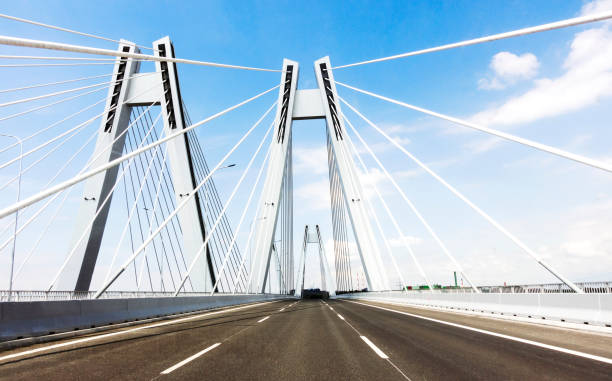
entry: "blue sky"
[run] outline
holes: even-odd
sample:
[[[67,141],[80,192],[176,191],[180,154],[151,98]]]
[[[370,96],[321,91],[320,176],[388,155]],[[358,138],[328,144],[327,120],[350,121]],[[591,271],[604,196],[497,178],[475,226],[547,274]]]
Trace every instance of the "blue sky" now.
[[[293,2],[140,2],[24,1],[2,5],[0,12],[117,39],[124,38],[148,47],[152,41],[169,34],[178,57],[278,69],[285,57],[300,62],[300,88],[314,88],[313,61],[328,54],[333,65],[346,64],[574,17],[588,12],[612,8],[611,1],[546,1],[335,2],[323,1]],[[608,23],[597,23],[392,61],[336,70],[336,79],[354,86],[602,160],[610,160],[610,112],[612,104],[612,32]],[[507,142],[340,88],[340,94],[524,241],[573,281],[612,279],[612,199],[609,174]],[[346,107],[343,111],[367,139],[407,193],[477,284],[556,282],[529,257],[381,138]],[[302,121],[294,124],[296,222],[295,239],[298,248],[304,224],[320,224],[331,257],[331,234],[323,121]],[[193,120],[201,119],[279,83],[279,74],[179,65],[182,93]],[[364,183],[376,183],[389,200],[427,273],[435,282],[451,283],[453,269],[432,240],[382,175],[378,173]],[[274,94],[197,130],[210,163],[214,163],[275,99]],[[113,49],[115,44],[0,19],[0,34]],[[423,282],[378,204],[377,210],[393,242],[393,251],[409,285]],[[41,82],[50,76],[49,70],[5,69],[0,75],[5,88]],[[25,131],[65,116],[71,107],[63,106],[43,115],[7,122],[4,131]],[[51,267],[61,261],[63,240],[58,240],[40,262],[33,262],[28,280],[44,265]],[[106,67],[53,71],[51,76],[59,80],[106,72]],[[226,196],[241,173],[238,168],[221,174],[215,179]],[[264,128],[232,160],[244,165],[264,132]],[[57,53],[0,47],[1,54],[62,55]],[[237,221],[247,196],[244,190],[229,210],[233,221]],[[312,263],[307,272],[306,285],[316,285],[318,264]],[[36,192],[36,170],[25,183],[26,195]],[[7,188],[0,196],[3,206],[11,203],[15,189]],[[398,279],[383,253],[392,282]],[[1,177],[13,176],[15,168],[6,168]],[[362,153],[371,169],[376,164]],[[4,269],[7,249],[0,254]],[[356,255],[352,267],[360,271]],[[69,236],[73,227],[63,230]]]

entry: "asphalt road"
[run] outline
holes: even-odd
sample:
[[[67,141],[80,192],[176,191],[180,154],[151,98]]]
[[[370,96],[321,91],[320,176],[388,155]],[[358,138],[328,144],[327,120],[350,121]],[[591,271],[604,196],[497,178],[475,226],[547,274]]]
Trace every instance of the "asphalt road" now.
[[[27,380],[168,379],[184,380],[301,379],[324,380],[328,379],[375,380],[460,380],[464,379],[503,380],[507,379],[528,380],[612,380],[612,336],[574,331],[386,305],[360,304],[346,301],[286,300],[224,309],[183,318],[17,349],[0,353],[0,379]]]

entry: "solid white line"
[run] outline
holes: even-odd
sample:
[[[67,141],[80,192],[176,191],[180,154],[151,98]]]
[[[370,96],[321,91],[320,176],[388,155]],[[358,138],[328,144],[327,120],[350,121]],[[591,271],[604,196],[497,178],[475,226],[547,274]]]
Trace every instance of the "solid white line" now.
[[[180,367],[188,363],[201,356],[207,352],[221,345],[221,343],[215,343],[207,348],[191,356],[184,360],[165,370],[160,373],[161,374],[168,374]]]
[[[196,315],[163,322],[145,326],[138,327],[122,331],[99,335],[80,339],[72,340],[67,342],[41,347],[34,349],[21,352],[15,353],[0,357],[0,362],[2,361],[29,355],[32,354],[51,350],[77,344],[93,341],[114,336],[122,335],[146,329],[155,328],[162,326],[175,324],[208,316],[220,314],[259,306],[271,303],[275,301],[265,302],[211,312]]]
[[[333,307],[329,306],[330,310],[334,311],[332,310],[334,310]]]
[[[343,316],[339,314],[336,315],[342,320],[345,320]]]
[[[267,316],[263,318],[256,322],[259,323],[260,323],[268,319],[270,316]]]
[[[360,337],[376,354],[380,357],[384,359],[388,359],[389,357],[383,352],[372,342],[366,337],[364,336],[360,336]]]
[[[281,309],[278,311],[281,312],[285,310],[285,307]]]
[[[349,302],[392,312],[442,324],[454,327],[468,330],[488,335],[518,342],[542,348],[551,350],[576,356],[584,358],[609,364],[612,364],[612,359],[607,357],[599,356],[565,348],[516,337],[476,328],[427,317],[383,307],[352,301]]]

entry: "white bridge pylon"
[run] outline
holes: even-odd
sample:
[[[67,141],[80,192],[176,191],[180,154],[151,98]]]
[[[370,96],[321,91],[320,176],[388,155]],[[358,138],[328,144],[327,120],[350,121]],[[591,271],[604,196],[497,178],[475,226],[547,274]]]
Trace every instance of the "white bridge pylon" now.
[[[321,284],[321,290],[328,291],[330,295],[335,295],[337,288],[334,278],[332,277],[327,256],[325,252],[324,245],[321,235],[319,225],[315,225],[315,230],[309,229],[309,225],[305,225],[303,245],[300,259],[298,267],[298,271],[295,292],[296,296],[301,296],[304,289],[305,263],[307,255],[308,244],[313,243],[317,245],[319,257]]]
[[[160,106],[165,136],[187,127],[180,92],[176,62],[155,61],[155,72],[135,76],[140,70],[140,62],[126,55],[114,65],[113,80],[116,85],[110,87],[106,103],[105,113],[102,117],[94,154],[94,166],[103,165],[121,156],[124,148],[127,128],[130,122],[130,112],[133,107],[155,105]],[[84,193],[80,203],[72,245],[73,249],[49,289],[54,287],[62,290],[89,291],[107,221],[111,200],[118,175],[119,165],[91,177],[84,182]],[[175,198],[179,201],[190,194],[196,186],[193,158],[193,150],[186,135],[167,142],[167,156],[174,186]],[[206,237],[203,213],[196,193],[177,214],[182,230],[186,261],[190,261],[203,245]],[[198,268],[202,270],[202,275],[192,278],[195,288],[209,292],[215,282],[215,275],[207,248],[205,257],[199,261]],[[174,58],[174,48],[168,36],[153,42],[155,56]],[[121,39],[118,51],[128,54],[139,53],[139,48],[133,43]],[[87,227],[83,233],[83,226]]]
[[[339,176],[342,196],[353,230],[359,255],[369,291],[390,290],[388,279],[382,264],[381,255],[376,242],[366,207],[365,196],[350,151],[350,139],[345,128],[330,62],[328,56],[314,62],[314,67],[318,85],[317,89],[297,90],[299,63],[285,59],[283,65],[277,110],[270,152],[269,165],[260,201],[260,211],[256,219],[257,223],[254,236],[255,248],[251,264],[249,291],[257,293],[264,292],[267,283],[272,255],[275,232],[277,228],[281,198],[281,188],[286,184],[291,193],[292,186],[287,163],[291,163],[292,125],[293,120],[310,119],[325,119],[327,132],[331,142],[328,146],[329,154],[334,156],[337,172]]]

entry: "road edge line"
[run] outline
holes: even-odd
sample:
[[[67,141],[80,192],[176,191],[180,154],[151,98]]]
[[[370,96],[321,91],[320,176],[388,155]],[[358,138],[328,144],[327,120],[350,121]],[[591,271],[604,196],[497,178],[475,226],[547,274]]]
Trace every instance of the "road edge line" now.
[[[346,300],[348,302],[366,306],[417,318],[433,322],[484,334],[534,346],[588,359],[601,362],[612,365],[612,359],[605,357],[591,354],[557,346],[538,342],[513,336],[498,333],[482,329],[467,326],[442,320],[427,317],[402,311],[392,309],[354,301]]]

